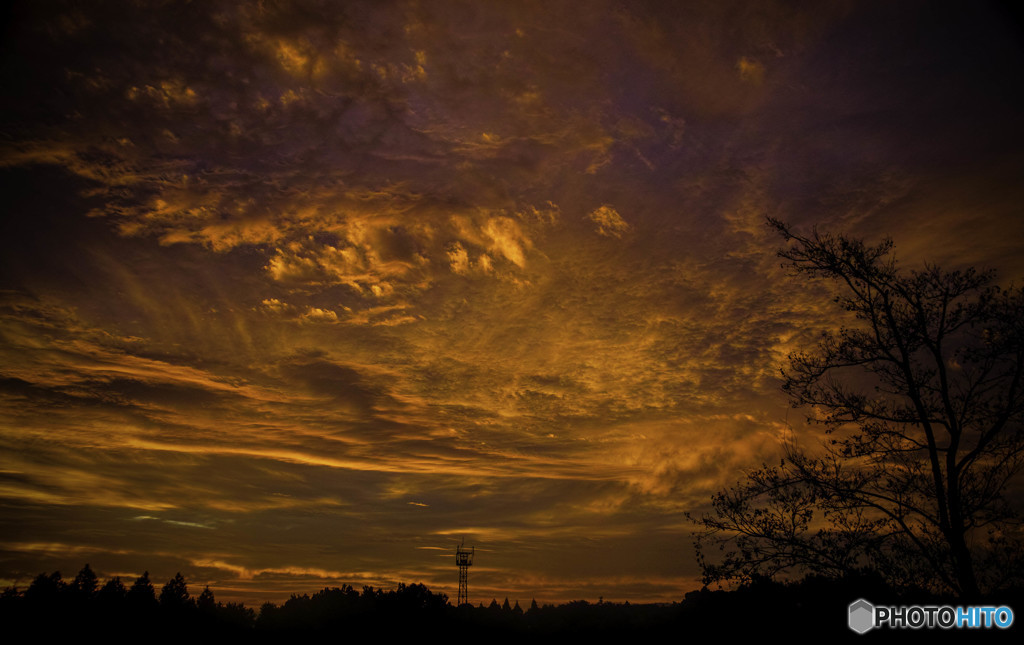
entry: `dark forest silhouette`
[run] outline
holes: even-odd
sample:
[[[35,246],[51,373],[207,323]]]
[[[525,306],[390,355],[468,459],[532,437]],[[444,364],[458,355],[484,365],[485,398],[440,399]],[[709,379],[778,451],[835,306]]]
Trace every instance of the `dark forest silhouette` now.
[[[421,638],[425,635],[477,637],[489,642],[562,642],[567,637],[635,640],[650,637],[761,636],[767,627],[785,633],[855,637],[846,627],[845,608],[853,598],[868,597],[875,602],[931,604],[949,601],[921,589],[894,591],[881,577],[864,574],[837,579],[814,575],[788,584],[761,577],[731,591],[705,589],[689,593],[677,603],[650,604],[575,601],[556,606],[532,603],[525,611],[517,602],[454,606],[444,593],[433,593],[423,584],[399,584],[393,591],[364,586],[361,591],[347,585],[291,597],[281,605],[265,602],[257,611],[238,603],[219,603],[208,585],[197,597],[190,594],[186,578],[179,572],[157,591],[146,571],[127,587],[117,576],[102,584],[88,564],[69,582],[58,572],[39,574],[26,589],[7,588],[0,596],[0,620],[9,633],[45,634],[49,637],[78,637],[88,632],[117,630],[154,642],[178,642],[185,638],[193,641],[292,642],[296,638]],[[1024,607],[1024,593],[1000,597],[1001,603]],[[1016,627],[991,637],[1016,637]]]

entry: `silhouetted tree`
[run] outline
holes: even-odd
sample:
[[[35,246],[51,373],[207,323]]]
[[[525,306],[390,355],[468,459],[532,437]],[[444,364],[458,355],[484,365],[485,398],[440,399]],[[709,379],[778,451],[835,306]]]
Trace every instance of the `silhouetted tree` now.
[[[58,570],[49,575],[41,573],[35,578],[26,591],[26,598],[35,603],[50,603],[54,602],[58,595],[65,590],[65,584]]]
[[[161,607],[169,609],[182,609],[190,605],[190,598],[187,588],[186,581],[179,571],[175,576],[166,583],[162,589],[159,600]]]
[[[119,578],[115,576],[109,580],[104,585],[97,593],[97,597],[101,602],[109,604],[120,603],[126,598],[128,592]]]
[[[78,573],[71,586],[74,591],[82,595],[90,597],[95,593],[98,585],[98,580],[96,575],[93,571],[88,562]]]
[[[128,592],[128,599],[131,604],[137,607],[148,607],[156,604],[155,590],[149,578],[148,571],[145,571],[142,576],[136,579]]]
[[[886,573],[892,583],[920,582],[970,597],[1022,579],[1020,552],[1019,516],[1004,493],[1024,463],[1024,290],[993,287],[991,274],[971,270],[946,272],[932,265],[909,273],[897,267],[890,239],[871,247],[858,240],[827,234],[797,235],[780,221],[769,222],[790,244],[779,253],[798,274],[838,283],[837,303],[854,318],[855,325],[823,334],[815,352],[790,354],[783,385],[793,405],[811,408],[811,422],[823,425],[828,438],[822,450],[812,455],[792,444],[780,466],[765,466],[713,499],[713,512],[696,520],[703,527],[696,544],[707,581],[768,575],[793,567],[836,576],[868,565]],[[707,560],[708,545],[730,546],[718,564]]]
[[[256,614],[254,610],[246,607],[241,603],[228,603],[222,606],[217,605],[217,613],[221,622],[229,626],[250,629],[255,625],[256,619]]]
[[[262,604],[256,617],[256,624],[257,628],[267,631],[273,631],[281,628],[281,611],[279,607],[273,603],[268,601]]]
[[[392,605],[407,611],[439,611],[447,605],[447,596],[443,594],[433,594],[424,584],[416,583],[407,585],[400,583],[394,592],[387,595],[393,600]]]
[[[196,605],[198,609],[207,613],[211,613],[216,610],[217,604],[213,593],[210,589],[208,585],[206,585],[203,591],[196,600]]]

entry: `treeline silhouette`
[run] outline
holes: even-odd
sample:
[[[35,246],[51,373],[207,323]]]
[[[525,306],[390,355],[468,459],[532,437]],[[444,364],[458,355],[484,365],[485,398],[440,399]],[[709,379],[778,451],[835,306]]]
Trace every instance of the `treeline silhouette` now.
[[[766,631],[844,638],[858,637],[846,628],[846,608],[854,599],[865,598],[876,604],[960,604],[919,590],[899,593],[886,586],[881,577],[869,573],[838,579],[812,576],[788,584],[763,578],[730,591],[694,590],[677,603],[645,604],[575,601],[556,606],[531,604],[528,609],[492,600],[488,606],[452,606],[444,593],[434,593],[422,584],[399,584],[395,590],[384,590],[366,586],[359,591],[348,585],[290,597],[284,604],[265,603],[256,611],[239,603],[219,603],[208,586],[197,596],[190,595],[185,578],[179,572],[157,591],[146,572],[128,586],[115,576],[102,585],[88,563],[69,583],[57,572],[37,576],[25,591],[10,587],[0,595],[0,621],[9,633],[75,637],[85,633],[116,630],[155,642],[199,641],[204,642],[291,642],[297,638],[421,638],[425,635],[476,637],[488,642],[560,642],[569,637],[587,639],[675,637],[763,636]],[[958,631],[928,630],[930,638],[962,637]],[[1020,609],[1024,597],[1020,593],[999,602]],[[875,640],[905,637],[906,631],[872,634]]]

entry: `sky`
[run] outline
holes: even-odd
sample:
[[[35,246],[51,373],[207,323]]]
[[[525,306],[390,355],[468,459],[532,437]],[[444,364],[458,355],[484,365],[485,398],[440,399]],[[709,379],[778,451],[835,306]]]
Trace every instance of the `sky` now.
[[[218,598],[255,605],[342,584],[384,586],[416,582],[456,597],[455,545],[475,546],[469,600],[667,602],[701,586],[686,513],[706,513],[712,494],[780,456],[783,439],[821,440],[779,389],[786,357],[842,323],[828,287],[792,277],[775,253],[784,243],[765,218],[876,241],[892,237],[901,266],[991,267],[1004,285],[1024,277],[1024,35],[1019,18],[1000,4],[901,2],[228,2],[15,2],[6,9],[0,40],[0,246],[0,586],[26,586],[42,571],[72,577],[83,564],[128,583],[147,569],[158,587],[180,570],[195,594],[208,583]]]

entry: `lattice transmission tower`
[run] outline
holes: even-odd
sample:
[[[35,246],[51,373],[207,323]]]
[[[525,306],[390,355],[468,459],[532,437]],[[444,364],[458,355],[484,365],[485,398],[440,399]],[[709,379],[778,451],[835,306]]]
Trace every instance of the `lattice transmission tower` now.
[[[457,606],[468,604],[468,568],[473,565],[474,547],[466,549],[462,543],[457,547],[456,556],[456,562],[459,569],[459,582]]]

